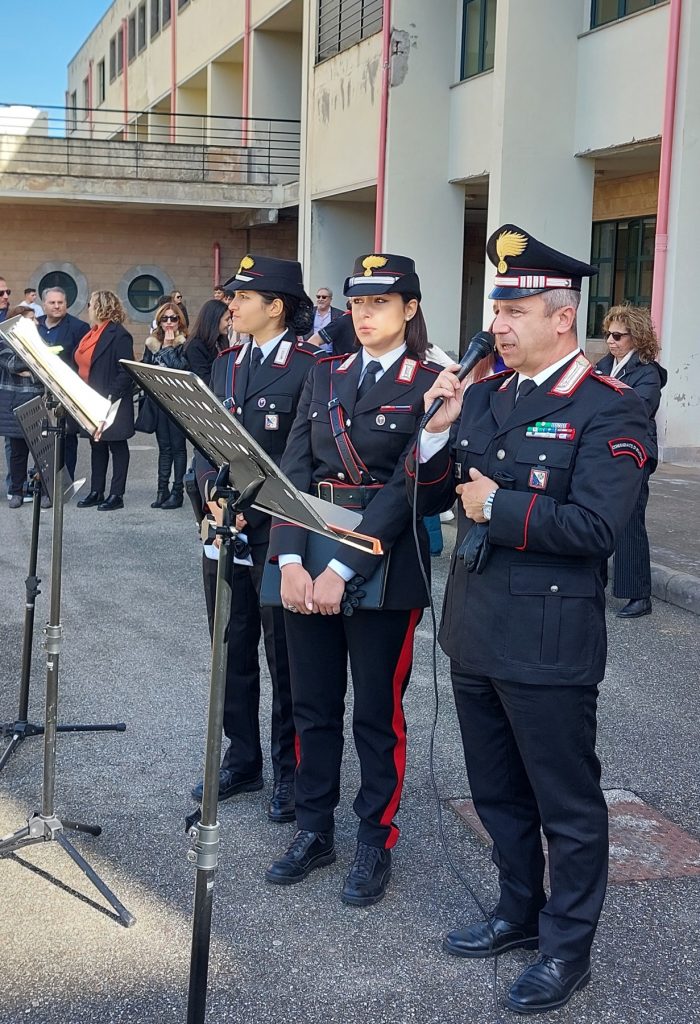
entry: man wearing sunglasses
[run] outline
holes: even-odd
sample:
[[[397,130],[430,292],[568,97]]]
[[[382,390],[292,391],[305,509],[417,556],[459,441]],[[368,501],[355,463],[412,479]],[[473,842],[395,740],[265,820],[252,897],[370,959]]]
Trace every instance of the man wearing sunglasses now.
[[[336,320],[343,315],[344,311],[332,305],[333,292],[330,288],[323,286],[318,288],[315,296],[316,302],[313,311],[314,316],[313,327],[305,336],[306,340],[317,334],[320,330]]]
[[[0,322],[4,321],[7,317],[10,305],[11,289],[8,288],[7,283],[4,278],[0,276]]]

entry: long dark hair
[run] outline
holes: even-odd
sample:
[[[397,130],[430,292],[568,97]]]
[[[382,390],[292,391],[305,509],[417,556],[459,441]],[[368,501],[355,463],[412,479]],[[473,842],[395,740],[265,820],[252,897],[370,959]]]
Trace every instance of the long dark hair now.
[[[420,361],[424,361],[429,345],[427,327],[419,302],[415,315],[406,323],[405,341],[408,352]],[[412,297],[403,295],[402,295],[405,307]]]
[[[213,351],[217,351],[221,335],[219,329],[220,320],[228,312],[228,307],[223,301],[212,299],[205,302],[200,310],[195,323],[190,332],[188,346],[196,339],[203,341]]]
[[[271,304],[276,298],[283,302],[283,315],[284,325],[298,335],[305,335],[310,329],[313,322],[313,307],[305,300],[287,294],[272,292],[260,291],[259,294],[265,305]]]

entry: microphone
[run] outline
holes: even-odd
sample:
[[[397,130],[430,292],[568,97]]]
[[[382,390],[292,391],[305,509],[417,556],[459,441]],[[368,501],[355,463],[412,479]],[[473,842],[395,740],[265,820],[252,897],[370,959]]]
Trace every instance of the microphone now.
[[[495,336],[489,331],[484,330],[477,333],[471,340],[467,349],[459,363],[459,368],[455,375],[461,382],[483,358],[493,353],[495,345]],[[421,423],[421,428],[426,425],[443,405],[444,398],[436,398],[425,414]]]

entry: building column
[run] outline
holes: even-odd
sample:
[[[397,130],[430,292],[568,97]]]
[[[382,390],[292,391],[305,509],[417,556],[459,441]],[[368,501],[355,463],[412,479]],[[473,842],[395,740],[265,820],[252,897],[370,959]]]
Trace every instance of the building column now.
[[[660,439],[664,461],[700,464],[700,348],[698,344],[698,324],[694,296],[697,289],[698,241],[700,234],[700,204],[698,200],[698,182],[700,178],[700,8],[697,3],[685,2],[683,8],[670,204],[669,233],[664,310],[660,333],[662,347],[660,361],[668,372],[668,382],[662,394],[662,404],[659,416]]]

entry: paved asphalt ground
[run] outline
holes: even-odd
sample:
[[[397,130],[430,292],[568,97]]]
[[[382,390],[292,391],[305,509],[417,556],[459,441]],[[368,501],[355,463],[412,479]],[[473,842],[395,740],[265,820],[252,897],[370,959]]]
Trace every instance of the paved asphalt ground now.
[[[205,729],[208,639],[199,572],[200,553],[190,511],[153,512],[155,449],[133,450],[126,509],[109,515],[70,507],[66,517],[64,604],[65,647],[61,658],[60,717],[63,721],[127,721],[127,733],[59,736],[56,799],[58,813],[104,826],[100,838],[75,837],[75,844],[138,919],[134,928],[123,928],[57,844],[42,844],[0,861],[0,1024],[137,1024],[174,1024],[185,1020],[194,870],[186,861],[185,814],[194,808],[188,789],[200,777]],[[475,916],[475,908],[448,868],[437,837],[435,802],[429,780],[429,736],[433,710],[429,621],[419,628],[415,670],[407,700],[409,759],[393,881],[384,903],[365,911],[344,907],[337,896],[354,851],[355,822],[351,807],[358,769],[351,742],[348,746],[337,826],[338,862],[288,890],[269,887],[261,876],[265,866],[291,839],[293,826],[274,826],[263,816],[271,775],[264,792],[235,798],[221,806],[222,850],[215,891],[208,1022],[249,1022],[461,1024],[515,1019],[493,1009],[491,962],[462,962],[442,955],[442,932]],[[697,616],[657,600],[652,617],[623,624],[610,616],[610,659],[601,699],[599,740],[605,787],[632,790],[693,835],[700,838],[700,807],[697,769],[700,641]],[[611,1022],[700,1023],[697,984],[700,962],[700,877],[610,887],[594,952],[594,975],[589,987],[549,1020],[582,1024]],[[0,721],[15,719],[30,509],[13,511],[0,506]],[[36,739],[25,741],[0,776],[0,834],[19,827],[40,802],[42,744]],[[445,663],[439,662],[441,708],[434,770],[442,800],[468,795]],[[445,809],[445,829],[451,852],[488,907],[494,899],[496,880],[487,849],[451,810]],[[44,513],[39,567],[44,583],[37,611],[38,626],[48,615],[50,514]],[[45,655],[36,642],[30,718],[41,721]],[[532,956],[521,951],[500,959],[498,987],[502,992]],[[433,561],[436,594],[442,594],[448,553]],[[82,441],[79,469],[86,470],[87,445]]]

